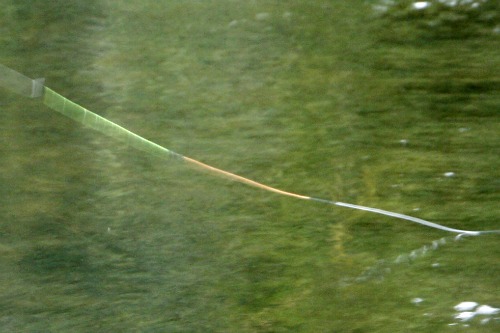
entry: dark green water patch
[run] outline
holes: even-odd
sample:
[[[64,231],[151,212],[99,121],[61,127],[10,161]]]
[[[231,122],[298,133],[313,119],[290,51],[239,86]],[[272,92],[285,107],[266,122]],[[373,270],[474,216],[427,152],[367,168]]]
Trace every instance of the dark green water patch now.
[[[36,275],[43,275],[53,273],[79,273],[89,268],[87,260],[88,255],[85,247],[74,245],[72,246],[66,245],[56,245],[38,246],[34,248],[27,254],[23,258],[20,263],[24,270]]]

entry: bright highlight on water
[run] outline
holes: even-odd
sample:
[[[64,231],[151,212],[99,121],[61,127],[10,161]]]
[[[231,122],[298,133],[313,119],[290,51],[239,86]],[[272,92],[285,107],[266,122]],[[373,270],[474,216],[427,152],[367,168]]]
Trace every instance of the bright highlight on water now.
[[[420,224],[428,227],[462,235],[476,236],[491,233],[500,234],[500,230],[475,231],[456,229],[418,218],[385,210],[347,203],[297,194],[272,187],[232,173],[203,163],[172,151],[142,137],[120,126],[109,120],[94,113],[71,101],[45,86],[43,79],[31,79],[18,72],[0,64],[0,85],[14,92],[27,97],[34,98],[42,97],[44,105],[80,123],[111,137],[119,140],[137,149],[159,157],[171,157],[223,177],[270,192],[299,199],[312,201],[384,215]]]

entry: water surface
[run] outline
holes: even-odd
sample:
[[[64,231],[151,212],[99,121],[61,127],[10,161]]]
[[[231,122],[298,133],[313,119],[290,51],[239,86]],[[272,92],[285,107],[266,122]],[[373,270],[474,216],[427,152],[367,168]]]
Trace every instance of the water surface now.
[[[408,10],[409,1],[381,12],[365,1],[52,1],[3,1],[1,7],[0,62],[32,77],[45,77],[48,86],[74,101],[165,147],[215,166],[293,192],[401,212],[460,229],[498,229],[499,146],[499,36],[494,32],[498,19],[490,2],[481,5],[482,15],[494,15],[490,21],[464,9],[418,14]],[[453,241],[452,235],[390,218],[270,194],[134,151],[47,109],[37,100],[24,100],[1,89],[1,227],[0,322],[8,331],[141,332],[346,332],[498,331],[499,322],[493,315],[486,324],[478,317],[468,322],[456,321],[453,306],[465,300],[500,307],[498,285],[500,248],[497,235]],[[454,30],[450,15],[457,15],[470,28]],[[428,27],[441,14],[436,30]]]

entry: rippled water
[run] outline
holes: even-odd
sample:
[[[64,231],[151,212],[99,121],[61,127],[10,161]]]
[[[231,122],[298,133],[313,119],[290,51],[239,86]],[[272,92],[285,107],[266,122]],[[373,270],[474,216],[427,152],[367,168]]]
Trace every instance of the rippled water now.
[[[0,1],[0,62],[31,77],[45,77],[47,85],[68,98],[169,149],[284,190],[404,213],[461,229],[498,229],[499,95],[498,19],[493,2],[484,1],[478,8],[436,10],[437,2],[412,12],[412,2],[380,2],[382,12],[366,1],[192,1]],[[394,219],[270,194],[134,151],[47,109],[37,100],[26,100],[1,89],[0,94],[1,157],[0,218],[1,284],[0,322],[5,331],[148,332],[412,332],[454,330],[493,332],[499,330],[498,314],[475,314],[469,320],[459,317],[454,307],[465,300],[498,309],[499,248],[497,235],[462,238]],[[469,24],[469,29],[454,29],[455,22]]]

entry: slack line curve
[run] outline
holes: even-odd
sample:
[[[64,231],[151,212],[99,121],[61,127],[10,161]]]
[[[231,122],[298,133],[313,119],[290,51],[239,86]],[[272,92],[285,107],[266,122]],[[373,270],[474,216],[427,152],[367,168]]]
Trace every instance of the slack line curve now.
[[[212,166],[182,155],[170,150],[144,138],[109,120],[94,113],[71,101],[47,87],[43,85],[43,79],[37,79],[33,80],[7,67],[0,64],[0,85],[23,96],[34,98],[43,96],[43,103],[48,107],[84,125],[123,142],[132,147],[158,157],[170,157],[187,163],[200,169],[208,171],[231,180],[274,193],[298,199],[306,200],[384,215],[416,223],[428,227],[462,235],[478,236],[484,234],[500,234],[500,230],[471,231],[452,228],[418,218],[385,210],[313,197],[294,193],[275,188]]]

